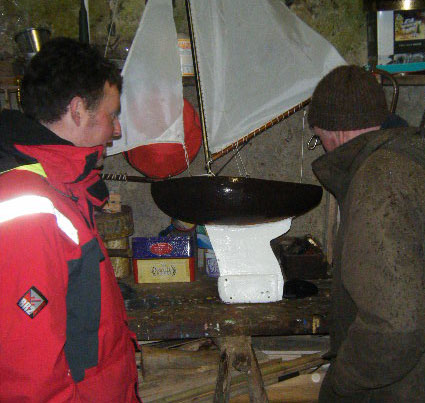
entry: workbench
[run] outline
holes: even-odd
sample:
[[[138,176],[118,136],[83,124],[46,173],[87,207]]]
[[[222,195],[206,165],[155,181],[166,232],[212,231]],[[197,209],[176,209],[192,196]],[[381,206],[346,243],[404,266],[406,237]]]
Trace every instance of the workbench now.
[[[224,402],[229,400],[230,378],[230,368],[233,367],[248,374],[250,398],[252,402],[268,402],[267,397],[256,358],[251,345],[251,336],[318,335],[329,334],[330,280],[320,280],[314,281],[319,290],[317,296],[300,299],[285,299],[279,302],[256,304],[225,304],[218,298],[217,279],[205,276],[199,276],[195,282],[187,283],[131,284],[132,295],[125,300],[130,329],[136,333],[138,340],[144,341],[201,338],[212,338],[220,349],[220,360],[214,402]]]

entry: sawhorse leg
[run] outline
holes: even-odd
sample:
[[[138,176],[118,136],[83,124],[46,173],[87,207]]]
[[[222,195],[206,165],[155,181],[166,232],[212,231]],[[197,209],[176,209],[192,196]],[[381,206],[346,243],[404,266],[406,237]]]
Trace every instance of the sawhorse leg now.
[[[251,336],[230,336],[214,339],[220,350],[220,359],[217,380],[214,397],[214,403],[228,403],[230,399],[231,371],[232,366],[239,371],[247,374],[250,402],[261,403],[268,403],[268,400],[258,362],[251,344]]]

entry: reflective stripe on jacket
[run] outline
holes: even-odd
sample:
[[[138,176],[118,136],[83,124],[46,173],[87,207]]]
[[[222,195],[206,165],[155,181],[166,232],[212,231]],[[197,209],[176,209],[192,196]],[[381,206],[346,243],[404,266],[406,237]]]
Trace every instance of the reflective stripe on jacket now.
[[[28,215],[35,214],[45,213],[54,215],[58,226],[71,240],[77,244],[79,243],[78,232],[69,219],[53,206],[55,205],[47,198],[35,195],[23,195],[0,203],[0,223],[2,223],[16,218]]]

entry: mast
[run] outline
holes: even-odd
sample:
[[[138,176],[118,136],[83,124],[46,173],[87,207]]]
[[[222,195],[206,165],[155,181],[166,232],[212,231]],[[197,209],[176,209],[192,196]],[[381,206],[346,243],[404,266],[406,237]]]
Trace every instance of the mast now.
[[[191,46],[192,54],[195,76],[196,80],[195,79],[198,100],[203,141],[203,146],[207,173],[214,176],[214,173],[212,172],[211,165],[213,161],[209,148],[208,143],[207,133],[205,121],[205,114],[202,91],[200,83],[197,54],[195,43],[195,37],[193,31],[193,25],[191,9],[190,4],[190,0],[185,0],[187,16],[189,32],[191,42]]]

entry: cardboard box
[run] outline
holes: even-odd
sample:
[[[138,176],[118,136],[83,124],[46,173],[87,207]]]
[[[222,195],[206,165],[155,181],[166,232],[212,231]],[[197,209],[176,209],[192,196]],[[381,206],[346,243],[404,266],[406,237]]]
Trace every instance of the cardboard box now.
[[[195,269],[194,246],[193,240],[191,236],[183,236],[179,237],[136,237],[132,239],[134,279],[136,283],[152,283],[175,282],[187,282],[194,281],[195,277]]]
[[[206,249],[205,252],[205,266],[206,274],[211,277],[219,277],[220,273],[217,260],[214,251],[211,249]]]

